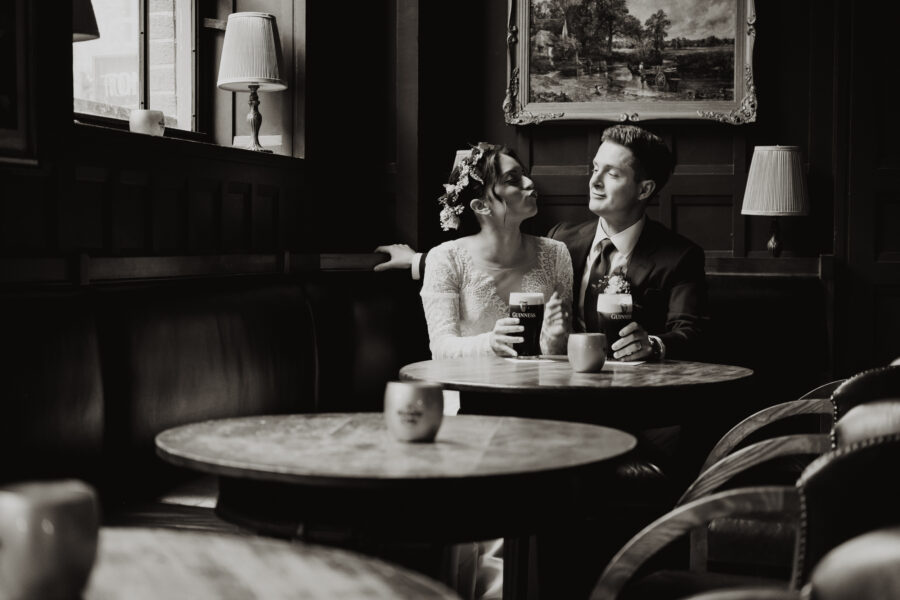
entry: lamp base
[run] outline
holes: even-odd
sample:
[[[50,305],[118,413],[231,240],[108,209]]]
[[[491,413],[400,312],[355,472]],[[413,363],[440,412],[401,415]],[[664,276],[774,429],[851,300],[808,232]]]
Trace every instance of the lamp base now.
[[[258,112],[259,100],[257,91],[260,85],[254,84],[249,85],[250,94],[248,103],[250,107],[250,111],[247,116],[247,120],[250,126],[251,132],[251,144],[243,149],[266,153],[272,153],[272,150],[266,149],[260,145],[258,137],[260,127],[262,119],[262,115]]]
[[[780,256],[782,249],[782,245],[779,239],[779,229],[777,217],[772,217],[771,224],[771,235],[767,243],[767,248],[770,252],[773,258],[777,258]]]
[[[254,145],[252,144],[248,146],[241,146],[240,149],[250,150],[263,153],[273,153],[273,151],[265,148],[260,145]]]

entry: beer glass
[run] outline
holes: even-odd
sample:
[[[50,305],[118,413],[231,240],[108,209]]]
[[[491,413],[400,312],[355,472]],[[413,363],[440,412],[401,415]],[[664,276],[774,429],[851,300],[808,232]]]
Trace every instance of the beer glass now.
[[[598,297],[597,304],[598,319],[600,326],[600,331],[606,334],[608,356],[612,359],[611,345],[620,339],[619,331],[632,322],[633,307],[631,294],[605,294],[601,293]]]
[[[544,316],[544,293],[539,293],[512,292],[509,299],[509,317],[519,318],[519,324],[523,326],[524,330],[521,334],[525,341],[512,345],[519,357],[535,357],[540,355],[540,337]]]

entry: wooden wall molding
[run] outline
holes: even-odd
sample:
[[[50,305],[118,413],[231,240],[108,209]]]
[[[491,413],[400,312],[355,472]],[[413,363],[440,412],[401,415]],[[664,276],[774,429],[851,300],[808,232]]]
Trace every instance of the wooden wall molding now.
[[[281,253],[166,256],[92,257],[86,254],[62,258],[0,258],[0,285],[83,285],[146,280],[309,273],[320,271],[346,271],[369,272],[378,264],[387,260],[387,255],[379,253]],[[706,269],[708,275],[727,276],[802,277],[830,280],[833,272],[832,257],[806,258],[737,258],[718,256],[707,256]]]

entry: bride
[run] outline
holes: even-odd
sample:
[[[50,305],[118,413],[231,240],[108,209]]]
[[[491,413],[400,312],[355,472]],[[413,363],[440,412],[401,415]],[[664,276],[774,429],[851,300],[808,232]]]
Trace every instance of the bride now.
[[[516,318],[510,318],[508,300],[511,292],[542,292],[547,299],[540,341],[542,354],[564,354],[570,327],[573,281],[570,253],[562,242],[524,234],[520,230],[521,223],[537,213],[537,194],[519,159],[509,148],[481,142],[455,167],[439,201],[443,206],[440,216],[442,228],[467,234],[430,250],[421,293],[433,358],[492,355],[516,357],[513,345],[522,341],[523,328]],[[502,540],[455,546],[451,577],[462,598],[500,598],[502,594]]]
[[[523,234],[520,230],[521,222],[537,214],[537,193],[514,152],[506,147],[481,142],[455,167],[442,197],[441,224],[444,230],[455,229],[472,233],[440,245],[430,251],[421,293],[433,358],[485,355],[517,356],[512,344],[520,342],[523,328],[515,318],[508,317],[510,292],[542,292],[547,299],[541,335],[541,353],[546,354],[564,354],[570,327],[573,275],[570,255],[564,243],[547,238]]]

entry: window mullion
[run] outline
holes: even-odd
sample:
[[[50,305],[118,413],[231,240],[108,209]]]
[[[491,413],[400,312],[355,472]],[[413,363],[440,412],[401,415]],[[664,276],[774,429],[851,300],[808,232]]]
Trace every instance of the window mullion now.
[[[138,79],[139,95],[139,105],[141,109],[149,107],[149,62],[148,58],[149,46],[149,37],[148,33],[149,21],[149,5],[147,0],[138,0],[139,4],[139,63],[138,67],[140,75]]]

